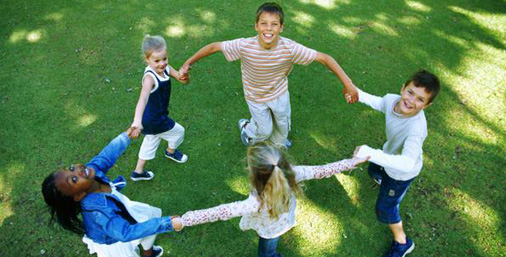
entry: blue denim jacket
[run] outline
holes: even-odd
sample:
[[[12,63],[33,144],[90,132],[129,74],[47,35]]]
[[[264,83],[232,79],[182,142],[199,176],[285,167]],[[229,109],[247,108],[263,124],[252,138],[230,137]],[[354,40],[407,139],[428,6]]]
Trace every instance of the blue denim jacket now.
[[[142,223],[137,223],[128,213],[123,205],[117,197],[109,193],[92,193],[85,196],[81,201],[83,225],[86,236],[97,243],[104,244],[112,244],[119,241],[126,242],[152,235],[169,231],[173,231],[170,216],[158,218],[154,218]],[[122,133],[114,139],[96,156],[91,159],[85,166],[95,168],[95,179],[101,183],[110,184],[110,180],[106,175],[107,171],[114,165],[118,157],[122,155],[131,142],[126,133]],[[118,191],[127,184],[124,178],[121,176],[115,180]]]

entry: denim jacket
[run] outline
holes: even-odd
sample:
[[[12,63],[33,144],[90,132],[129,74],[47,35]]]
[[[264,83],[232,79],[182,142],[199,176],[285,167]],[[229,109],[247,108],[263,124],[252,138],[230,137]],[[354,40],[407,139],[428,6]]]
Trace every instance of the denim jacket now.
[[[142,223],[137,223],[130,215],[122,203],[115,195],[108,193],[90,193],[81,200],[82,217],[84,230],[87,237],[97,243],[110,245],[119,241],[126,242],[156,234],[173,230],[170,216],[158,218],[154,218]],[[91,159],[85,166],[95,168],[95,179],[101,183],[109,184],[119,190],[127,184],[125,180],[121,175],[113,183],[106,175],[107,171],[114,165],[118,157],[122,155],[131,142],[126,133],[122,133],[114,139],[96,156]]]

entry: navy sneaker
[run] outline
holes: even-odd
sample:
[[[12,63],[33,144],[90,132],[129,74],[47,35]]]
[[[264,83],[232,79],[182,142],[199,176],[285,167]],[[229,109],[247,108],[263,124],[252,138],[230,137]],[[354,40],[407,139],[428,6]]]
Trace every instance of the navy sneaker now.
[[[156,246],[155,244],[152,248],[152,254],[148,256],[149,255],[141,255],[144,257],[159,257],[163,255],[163,248],[160,246]]]
[[[410,253],[414,250],[415,245],[414,244],[410,238],[406,237],[406,242],[405,244],[401,244],[394,240],[389,250],[384,256],[385,257],[403,257]]]
[[[183,154],[183,153],[176,149],[172,154],[165,150],[165,157],[166,157],[175,161],[179,163],[185,163],[188,159],[187,155]]]
[[[238,126],[240,131],[241,141],[245,146],[249,146],[251,142],[251,138],[248,137],[245,131],[245,127],[249,124],[249,120],[245,119],[240,119],[238,122]]]
[[[145,180],[149,180],[153,179],[154,175],[155,174],[151,171],[144,171],[141,173],[140,174],[133,171],[131,175],[131,180],[134,181]]]

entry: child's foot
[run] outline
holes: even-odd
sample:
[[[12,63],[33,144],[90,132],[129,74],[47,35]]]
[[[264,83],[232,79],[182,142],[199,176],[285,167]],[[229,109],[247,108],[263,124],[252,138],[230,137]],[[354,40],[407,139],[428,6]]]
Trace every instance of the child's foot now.
[[[152,249],[152,254],[150,255],[144,255],[144,254],[141,256],[146,257],[159,257],[163,255],[163,248],[160,246],[158,246],[154,245]]]
[[[405,244],[401,244],[394,240],[389,250],[384,256],[385,257],[403,257],[412,252],[414,248],[414,244],[410,238],[406,237],[406,242]]]
[[[144,171],[141,173],[140,174],[133,171],[131,175],[131,180],[133,181],[146,180],[150,180],[154,177],[154,173],[151,171]]]
[[[241,119],[238,121],[238,125],[240,132],[241,139],[242,143],[246,146],[249,146],[251,142],[251,138],[248,137],[245,131],[245,127],[249,124],[249,120],[245,119]]]
[[[248,123],[249,125],[249,120],[247,119],[240,119],[238,122],[239,131],[242,132],[243,130],[247,125]]]
[[[179,163],[185,163],[188,159],[187,155],[186,155],[182,153],[178,150],[176,149],[172,154],[165,150],[165,157],[166,157],[175,161]]]

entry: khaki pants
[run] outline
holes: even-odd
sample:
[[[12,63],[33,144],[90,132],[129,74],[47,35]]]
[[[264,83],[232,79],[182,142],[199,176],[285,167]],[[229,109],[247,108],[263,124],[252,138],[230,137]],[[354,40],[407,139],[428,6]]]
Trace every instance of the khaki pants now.
[[[275,144],[279,146],[284,146],[287,139],[290,128],[290,124],[291,110],[289,93],[288,91],[275,99],[267,102],[261,103],[246,100],[252,117],[251,117],[250,122],[245,129],[246,135],[252,139],[252,144],[261,141],[270,140]]]

